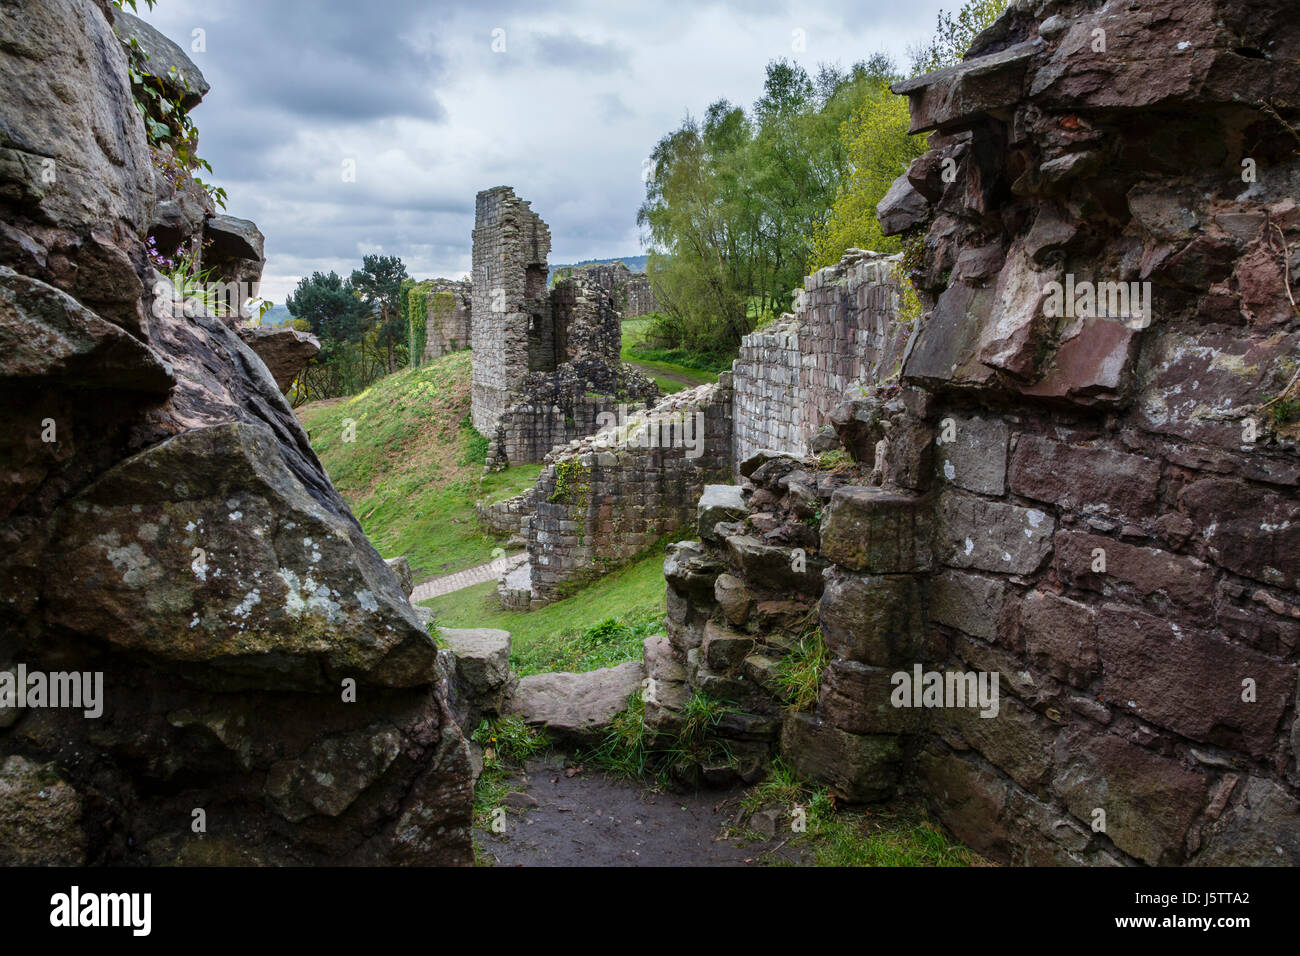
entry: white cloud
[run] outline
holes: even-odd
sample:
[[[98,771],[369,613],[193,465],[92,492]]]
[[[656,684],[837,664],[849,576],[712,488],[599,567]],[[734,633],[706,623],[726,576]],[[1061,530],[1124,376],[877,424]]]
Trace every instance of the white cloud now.
[[[720,97],[748,106],[761,92],[766,62],[784,55],[814,71],[819,62],[853,63],[883,49],[902,65],[908,48],[931,34],[940,0],[901,4],[879,0],[809,4],[702,4],[673,0],[635,6],[584,1],[550,4],[489,0],[434,8],[417,0],[358,5],[354,2],[166,0],[143,16],[184,46],[196,25],[207,30],[207,52],[192,54],[213,88],[194,116],[201,132],[200,153],[213,162],[215,182],[229,191],[229,214],[255,220],[266,235],[265,295],[281,303],[301,276],[317,270],[350,273],[365,251],[398,254],[416,277],[463,274],[469,268],[474,194],[493,185],[512,185],[552,227],[552,263],[641,252],[635,216],[643,195],[642,162],[660,137]],[[357,182],[342,182],[341,162],[356,159]],[[492,53],[493,29],[505,29],[506,53]],[[791,49],[795,29],[804,31],[806,50]]]

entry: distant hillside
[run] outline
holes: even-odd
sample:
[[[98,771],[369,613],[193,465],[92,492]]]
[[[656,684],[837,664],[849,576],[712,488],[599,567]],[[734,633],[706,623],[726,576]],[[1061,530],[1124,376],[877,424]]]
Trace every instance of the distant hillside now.
[[[266,314],[262,320],[264,325],[273,326],[280,326],[287,325],[291,322],[292,318],[286,306],[282,304],[275,304]]]
[[[551,266],[548,276],[548,285],[550,284],[557,270],[563,268],[570,268],[596,264],[610,263],[621,261],[633,272],[645,273],[648,255],[638,255],[636,256],[623,256],[608,258],[583,260],[577,263],[563,264],[555,264]]]

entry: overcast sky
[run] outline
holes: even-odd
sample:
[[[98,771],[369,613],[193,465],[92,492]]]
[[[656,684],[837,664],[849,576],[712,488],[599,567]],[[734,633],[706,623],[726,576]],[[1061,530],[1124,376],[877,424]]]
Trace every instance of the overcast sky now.
[[[909,47],[931,36],[939,7],[951,10],[960,0],[708,3],[695,0],[657,0],[651,3],[482,0],[454,3],[403,0],[161,0],[152,12],[139,2],[141,15],[188,51],[213,88],[193,115],[200,131],[200,154],[214,165],[216,183],[228,189],[228,214],[254,220],[267,237],[262,294],[280,304],[302,275],[332,269],[348,275],[365,253],[399,254],[415,278],[468,274],[475,192],[509,184],[551,225],[553,264],[643,252],[635,215],[644,194],[642,164],[659,138],[721,96],[747,106],[760,94],[767,61],[785,56],[813,71],[820,62],[848,65],[882,49],[904,65]],[[355,182],[344,182],[345,160],[355,163]],[[192,51],[198,29],[206,49]]]

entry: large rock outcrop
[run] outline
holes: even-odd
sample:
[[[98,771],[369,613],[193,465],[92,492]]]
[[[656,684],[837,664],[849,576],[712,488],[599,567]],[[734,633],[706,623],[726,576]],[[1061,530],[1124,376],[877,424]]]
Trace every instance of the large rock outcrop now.
[[[448,673],[399,584],[331,485],[266,364],[221,319],[184,310],[170,284],[150,266],[144,242],[157,208],[153,166],[107,5],[87,0],[54,0],[36,5],[0,5],[0,114],[0,409],[7,423],[0,441],[0,672],[103,675],[99,711],[19,698],[0,710],[0,802],[23,819],[24,840],[0,849],[6,863],[465,863],[470,861],[471,777],[468,749],[446,703]],[[39,784],[58,798],[41,803],[29,797]],[[235,249],[231,261],[252,262],[249,250]]]
[[[720,732],[743,757],[776,755],[851,801],[905,793],[928,802],[958,838],[995,859],[1024,864],[1300,865],[1300,726],[1296,712],[1300,631],[1300,476],[1296,284],[1300,266],[1300,42],[1292,4],[1278,0],[1168,0],[1123,4],[1086,0],[1016,0],[959,65],[903,83],[915,132],[930,132],[930,151],[915,161],[878,210],[886,231],[901,231],[922,314],[907,329],[886,274],[853,278],[844,266],[810,277],[796,315],[746,341],[736,371],[738,488],[701,501],[699,541],[673,545],[666,563],[669,639],[657,669],[675,676],[646,699],[648,729],[668,733],[695,692],[732,702],[739,711]],[[794,700],[791,677],[820,665],[820,687]],[[818,334],[821,308],[846,316],[840,339]],[[740,429],[743,407],[772,409],[765,428]],[[853,460],[804,457],[838,442]]]

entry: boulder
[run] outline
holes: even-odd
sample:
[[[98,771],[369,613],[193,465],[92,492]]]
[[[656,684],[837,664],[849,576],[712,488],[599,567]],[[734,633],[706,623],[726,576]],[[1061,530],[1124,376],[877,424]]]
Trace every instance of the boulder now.
[[[801,778],[826,784],[836,795],[850,803],[874,802],[887,799],[895,792],[902,760],[902,752],[897,736],[890,734],[859,735],[847,732],[805,713],[791,713],[782,724],[780,747],[782,755],[795,774]]]
[[[199,69],[179,46],[140,18],[125,10],[113,8],[113,27],[125,46],[134,40],[146,57],[148,72],[158,79],[169,97],[179,100],[183,109],[188,112],[198,105],[210,90],[210,86]]]
[[[890,236],[902,233],[923,223],[930,215],[930,204],[909,180],[906,173],[896,179],[876,207],[876,213],[883,236]]]
[[[578,673],[561,672],[532,675],[521,678],[513,689],[504,707],[504,713],[518,715],[531,725],[544,727],[549,733],[563,740],[592,743],[600,740],[616,715],[627,710],[631,695],[640,688],[645,675],[643,662],[633,661],[613,667]]]
[[[238,330],[239,336],[264,362],[281,391],[287,393],[294,380],[311,359],[321,350],[320,342],[314,335],[287,327],[245,326]]]
[[[386,564],[396,575],[401,591],[409,598],[414,589],[412,573],[408,559],[404,556],[384,560]]]
[[[103,673],[103,714],[93,720],[66,708],[8,709],[0,723],[0,803],[11,828],[0,836],[12,862],[111,864],[305,865],[464,864],[471,862],[472,782],[469,748],[449,708],[449,673],[394,574],[376,552],[327,475],[265,363],[221,319],[182,304],[172,284],[150,266],[143,237],[152,221],[156,178],[143,125],[132,99],[125,54],[98,0],[0,5],[0,106],[5,128],[0,158],[0,451],[7,466],[0,487],[0,619],[4,662],[32,670]],[[230,247],[244,279],[260,274],[260,234],[232,224],[246,244]],[[210,838],[196,841],[189,825],[196,805],[209,809]]]
[[[511,678],[510,663],[511,635],[507,631],[487,628],[469,629],[438,628],[439,642],[452,651],[455,658],[455,672],[458,689],[474,714],[496,714],[500,709],[502,696]]]
[[[697,505],[697,530],[702,540],[717,541],[713,526],[720,522],[729,522],[743,519],[748,509],[740,487],[733,485],[706,485]]]

